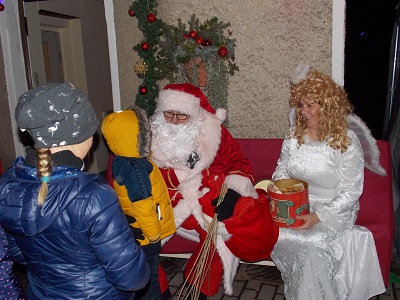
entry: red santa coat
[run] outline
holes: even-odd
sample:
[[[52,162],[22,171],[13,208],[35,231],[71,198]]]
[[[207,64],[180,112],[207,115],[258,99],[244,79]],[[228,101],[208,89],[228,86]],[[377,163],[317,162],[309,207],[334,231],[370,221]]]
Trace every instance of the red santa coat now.
[[[218,197],[223,182],[243,196],[236,203],[233,217],[218,223],[219,227],[216,247],[224,269],[224,278],[225,294],[232,295],[232,284],[240,260],[249,261],[256,261],[268,258],[278,237],[278,230],[272,223],[267,200],[264,194],[258,194],[254,188],[254,180],[250,163],[243,155],[239,145],[224,126],[220,124],[220,120],[212,114],[204,112],[209,115],[206,119],[202,134],[199,141],[199,148],[198,152],[200,160],[193,169],[184,170],[184,175],[179,175],[181,171],[170,168],[153,156],[154,160],[159,166],[168,188],[174,210],[174,216],[179,235],[198,241],[197,236],[187,235],[187,230],[194,230],[201,235],[206,233],[207,222],[211,222],[215,208],[210,202]],[[156,154],[160,154],[157,149],[153,149]]]

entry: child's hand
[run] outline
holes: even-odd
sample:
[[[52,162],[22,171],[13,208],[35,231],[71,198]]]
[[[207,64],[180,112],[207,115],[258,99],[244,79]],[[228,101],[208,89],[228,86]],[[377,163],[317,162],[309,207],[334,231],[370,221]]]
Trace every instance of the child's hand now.
[[[136,241],[137,240],[139,243],[139,240],[144,241],[145,239],[145,237],[141,229],[139,228],[134,227],[130,226],[131,229],[134,235]]]
[[[136,223],[136,219],[135,218],[131,216],[125,215],[125,216],[127,220],[130,225],[131,231],[133,232],[135,240],[136,240],[139,245],[140,245],[140,242],[138,241],[144,241],[145,239],[145,237],[141,229],[142,228],[136,227],[131,226],[135,223]]]

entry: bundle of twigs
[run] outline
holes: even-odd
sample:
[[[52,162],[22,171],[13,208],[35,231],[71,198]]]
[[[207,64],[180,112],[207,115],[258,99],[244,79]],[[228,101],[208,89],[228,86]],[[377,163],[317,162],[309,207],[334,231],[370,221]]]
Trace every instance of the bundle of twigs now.
[[[184,300],[189,299],[198,299],[200,292],[201,287],[210,271],[212,258],[213,258],[216,250],[216,242],[218,231],[218,222],[217,218],[218,214],[214,214],[214,216],[208,227],[207,235],[198,256],[183,285],[178,296],[178,300],[180,299]],[[220,193],[216,207],[218,207],[223,200],[226,193],[228,189],[226,185],[223,183]],[[192,279],[191,280],[190,285],[188,282],[188,278]]]

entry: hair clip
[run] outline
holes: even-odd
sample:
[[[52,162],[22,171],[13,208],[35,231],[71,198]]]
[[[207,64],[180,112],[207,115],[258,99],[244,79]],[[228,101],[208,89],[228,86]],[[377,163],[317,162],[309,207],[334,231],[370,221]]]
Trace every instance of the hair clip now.
[[[41,181],[44,182],[48,183],[50,179],[50,177],[48,176],[42,176]]]

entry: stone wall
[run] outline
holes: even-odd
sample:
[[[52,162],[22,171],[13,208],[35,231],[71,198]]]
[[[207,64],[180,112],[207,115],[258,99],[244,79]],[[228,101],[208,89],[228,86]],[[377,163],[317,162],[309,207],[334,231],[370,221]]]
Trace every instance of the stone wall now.
[[[234,137],[246,137],[279,138],[284,136],[288,129],[288,107],[289,87],[288,80],[293,69],[299,61],[308,60],[313,67],[329,74],[331,73],[332,55],[332,0],[262,0],[242,1],[230,0],[208,1],[165,0],[158,3],[158,16],[168,23],[176,25],[179,17],[185,23],[193,13],[202,21],[215,16],[222,21],[231,23],[231,29],[236,40],[235,60],[240,69],[230,80],[228,106],[229,128]],[[114,11],[121,95],[121,107],[125,108],[133,103],[140,80],[133,71],[133,66],[140,58],[132,49],[142,38],[142,34],[137,27],[137,19],[128,15],[128,10],[132,1],[128,0],[114,1]]]

